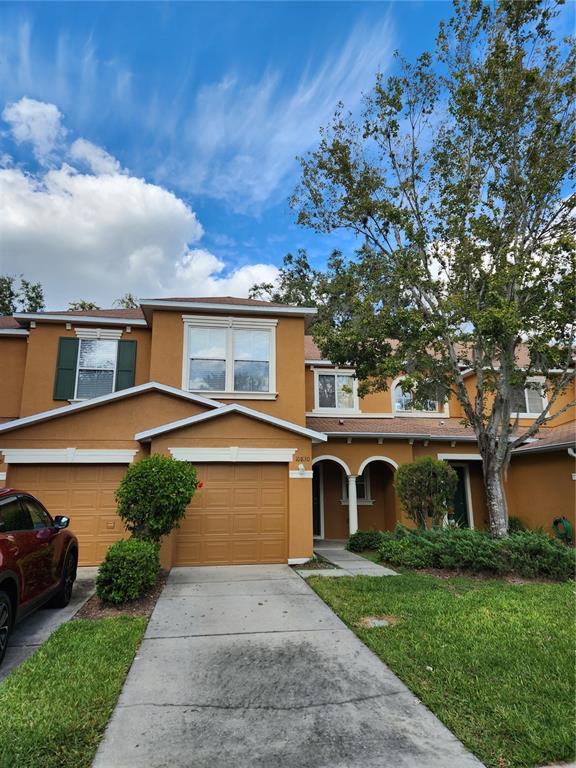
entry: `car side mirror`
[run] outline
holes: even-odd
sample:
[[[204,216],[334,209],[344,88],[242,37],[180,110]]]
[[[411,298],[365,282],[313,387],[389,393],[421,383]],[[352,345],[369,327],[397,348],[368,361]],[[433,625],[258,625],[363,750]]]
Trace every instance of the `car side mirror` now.
[[[64,529],[69,526],[70,520],[67,516],[58,515],[54,519],[54,527],[58,529]]]

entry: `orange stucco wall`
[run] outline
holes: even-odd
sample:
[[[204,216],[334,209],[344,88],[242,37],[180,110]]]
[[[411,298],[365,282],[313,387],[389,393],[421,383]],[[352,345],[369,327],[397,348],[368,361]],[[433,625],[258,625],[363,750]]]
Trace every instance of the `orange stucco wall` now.
[[[36,328],[30,329],[20,416],[25,416],[63,406],[65,402],[53,400],[53,392],[57,362],[59,337],[76,337],[74,327],[80,327],[79,323],[74,323],[73,328],[67,331],[64,324],[39,323]],[[123,332],[123,339],[137,341],[137,350],[135,380],[136,385],[149,381],[150,347],[150,330],[133,327],[130,333]],[[118,328],[126,325],[119,324]]]
[[[228,402],[239,402],[244,405],[295,423],[304,424],[305,418],[304,353],[304,320],[300,318],[279,318],[276,328],[276,386],[277,396],[275,400],[258,399],[252,400],[219,397],[218,399]],[[151,380],[171,385],[178,388],[182,387],[184,328],[181,312],[155,311],[153,315],[152,328],[152,351],[150,367]],[[193,312],[196,316],[203,313]],[[243,318],[249,316],[242,314]]]
[[[20,415],[21,401],[25,370],[27,349],[27,337],[16,337],[2,336],[0,340],[0,422],[16,418]]]

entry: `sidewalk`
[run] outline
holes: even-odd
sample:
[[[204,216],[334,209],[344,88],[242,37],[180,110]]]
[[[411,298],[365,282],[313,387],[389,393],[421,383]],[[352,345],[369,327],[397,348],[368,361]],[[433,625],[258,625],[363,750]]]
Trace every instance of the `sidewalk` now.
[[[307,575],[318,575],[329,576],[342,575],[389,576],[399,575],[394,570],[370,561],[361,556],[349,551],[345,548],[346,542],[338,540],[326,540],[318,543],[314,548],[315,553],[344,571],[346,574],[336,573],[329,569],[323,571],[319,570],[306,572]],[[300,573],[304,576],[304,571]]]

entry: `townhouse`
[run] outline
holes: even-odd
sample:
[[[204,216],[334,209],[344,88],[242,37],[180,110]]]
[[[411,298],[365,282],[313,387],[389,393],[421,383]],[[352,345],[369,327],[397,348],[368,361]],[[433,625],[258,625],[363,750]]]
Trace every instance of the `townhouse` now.
[[[53,514],[68,514],[80,542],[81,564],[99,564],[111,542],[125,534],[115,511],[114,492],[128,465],[155,451],[194,463],[205,486],[194,497],[180,528],[162,542],[163,565],[302,562],[311,556],[314,538],[344,538],[357,529],[391,529],[397,521],[407,522],[394,491],[394,473],[398,466],[425,454],[448,460],[460,476],[454,512],[460,526],[487,527],[481,463],[473,431],[464,426],[458,401],[421,403],[417,408],[396,379],[387,391],[358,398],[353,371],[325,361],[311,338],[305,335],[305,319],[315,310],[233,297],[147,299],[136,309],[23,313],[0,319],[0,485],[25,489],[37,495]],[[565,515],[574,523],[576,414],[571,408],[514,453],[507,481],[508,509],[531,527],[550,529],[554,517]],[[538,391],[517,392],[520,424],[529,423],[542,405]]]

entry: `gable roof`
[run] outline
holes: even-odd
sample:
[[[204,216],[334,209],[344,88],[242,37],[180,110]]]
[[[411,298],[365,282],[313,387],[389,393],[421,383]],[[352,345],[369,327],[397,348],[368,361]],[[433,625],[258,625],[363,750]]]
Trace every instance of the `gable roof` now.
[[[212,418],[234,413],[238,413],[274,426],[308,437],[317,442],[325,442],[328,438],[322,433],[290,422],[235,403],[231,403],[214,410],[169,423],[135,434],[134,439],[143,442],[147,442],[153,437],[182,428],[204,422]]]
[[[148,392],[155,391],[178,397],[212,408],[219,408],[223,407],[220,402],[167,385],[155,382],[149,382],[143,384],[84,401],[53,409],[6,422],[0,424],[0,433],[15,430],[42,422],[76,413],[112,402]]]
[[[512,454],[520,454],[544,452],[567,449],[571,448],[576,450],[576,425],[573,421],[568,423],[542,429],[536,434],[534,439],[525,443],[514,450]]]

